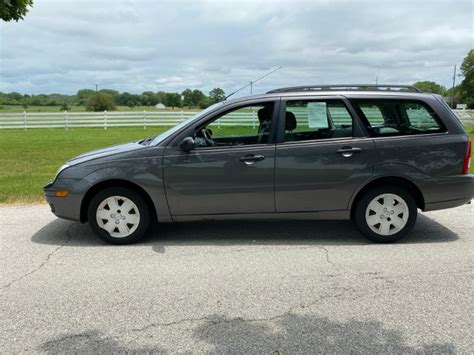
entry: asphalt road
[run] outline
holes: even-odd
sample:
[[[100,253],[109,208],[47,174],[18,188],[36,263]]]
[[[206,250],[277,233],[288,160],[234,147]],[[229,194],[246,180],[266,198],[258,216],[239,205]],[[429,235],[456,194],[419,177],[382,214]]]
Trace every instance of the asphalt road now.
[[[415,229],[403,243],[388,245],[370,244],[354,230],[350,222],[256,222],[202,223],[156,226],[143,243],[130,246],[108,246],[95,238],[88,226],[56,219],[45,205],[0,207],[1,283],[0,306],[0,353],[119,352],[164,352],[264,354],[279,353],[396,353],[425,352],[450,353],[473,352],[474,207],[470,206],[420,215]]]

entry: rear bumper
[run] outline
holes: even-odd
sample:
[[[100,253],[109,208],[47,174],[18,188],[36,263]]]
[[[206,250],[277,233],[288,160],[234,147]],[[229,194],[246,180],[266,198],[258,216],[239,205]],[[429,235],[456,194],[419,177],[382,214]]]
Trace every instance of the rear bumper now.
[[[77,193],[72,187],[71,181],[67,181],[70,179],[60,179],[52,183],[45,185],[43,189],[45,198],[49,205],[53,214],[60,218],[76,221],[80,221],[81,213],[82,194]],[[55,194],[57,190],[67,190],[69,193],[67,197],[56,197]]]
[[[430,211],[457,207],[471,202],[474,197],[474,175],[469,174],[438,180],[436,184],[432,185],[428,190],[424,192],[425,200],[425,206],[424,211]]]
[[[466,204],[470,204],[472,199],[470,198],[468,199],[461,199],[446,201],[437,202],[428,204],[425,204],[425,208],[424,211],[430,211],[446,209],[461,206]]]

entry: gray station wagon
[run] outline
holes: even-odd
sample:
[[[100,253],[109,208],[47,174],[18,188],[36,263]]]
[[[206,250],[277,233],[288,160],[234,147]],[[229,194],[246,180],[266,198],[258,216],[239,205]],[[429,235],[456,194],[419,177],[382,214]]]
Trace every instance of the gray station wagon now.
[[[161,223],[219,219],[350,219],[365,236],[376,242],[390,242],[398,240],[409,232],[416,220],[417,210],[428,211],[456,207],[470,202],[474,194],[474,176],[469,173],[471,141],[462,124],[440,96],[423,93],[411,86],[333,85],[282,88],[263,94],[218,103],[163,133],[152,137],[87,153],[72,159],[60,168],[54,180],[44,188],[46,198],[56,216],[90,224],[99,237],[110,243],[123,244],[134,242],[141,238],[154,219]]]

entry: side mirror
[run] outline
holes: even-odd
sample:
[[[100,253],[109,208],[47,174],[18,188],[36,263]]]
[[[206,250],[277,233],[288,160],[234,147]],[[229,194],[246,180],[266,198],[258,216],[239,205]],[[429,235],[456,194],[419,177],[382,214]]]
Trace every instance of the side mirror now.
[[[188,152],[194,149],[195,149],[195,143],[193,138],[191,137],[187,137],[183,139],[180,145],[180,147],[183,151]]]

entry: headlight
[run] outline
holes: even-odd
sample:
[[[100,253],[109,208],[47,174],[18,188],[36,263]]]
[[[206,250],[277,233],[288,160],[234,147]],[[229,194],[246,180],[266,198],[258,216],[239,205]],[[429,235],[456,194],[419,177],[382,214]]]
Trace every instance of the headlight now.
[[[56,180],[61,172],[67,168],[71,166],[68,164],[63,164],[57,171],[55,176],[54,181]]]

